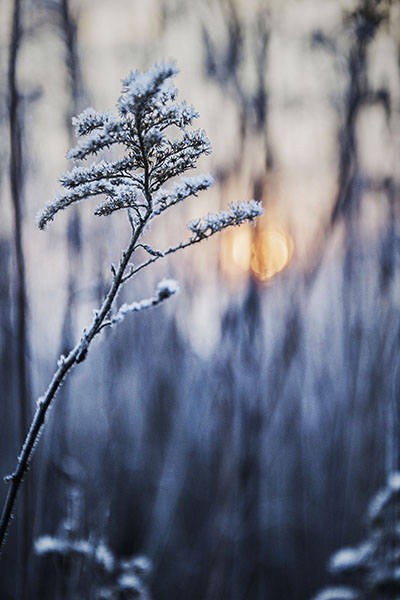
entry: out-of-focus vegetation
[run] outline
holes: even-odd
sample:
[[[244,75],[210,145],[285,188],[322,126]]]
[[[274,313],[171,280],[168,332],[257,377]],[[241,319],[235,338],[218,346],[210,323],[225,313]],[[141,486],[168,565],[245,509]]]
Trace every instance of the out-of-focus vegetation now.
[[[368,529],[367,536],[357,546],[344,548],[338,551],[329,559],[329,570],[333,577],[347,583],[346,585],[325,588],[316,596],[314,600],[339,600],[364,598],[373,600],[383,598],[398,598],[400,586],[399,557],[399,524],[400,474],[396,471],[388,477],[387,485],[376,494],[370,503],[367,516]]]
[[[2,192],[0,305],[2,410],[0,444],[0,470],[5,476],[13,467],[28,415],[53,370],[55,356],[69,346],[106,289],[108,269],[126,232],[123,223],[92,223],[89,211],[61,219],[45,236],[34,225],[35,212],[54,195],[57,174],[65,170],[71,116],[90,103],[96,108],[111,106],[128,69],[145,67],[165,56],[178,60],[182,95],[197,106],[215,151],[206,168],[217,176],[217,201],[263,199],[267,218],[257,229],[249,229],[241,241],[226,238],[170,263],[171,274],[178,273],[182,290],[174,305],[130,321],[95,350],[59,394],[26,484],[27,491],[0,563],[0,597],[78,599],[91,575],[91,561],[82,562],[67,585],[56,585],[54,564],[33,554],[33,540],[44,535],[59,536],[73,489],[79,492],[80,508],[75,525],[77,539],[106,543],[118,560],[144,553],[153,565],[149,588],[154,598],[233,599],[307,599],[326,584],[325,564],[337,548],[353,546],[364,536],[362,517],[372,495],[399,466],[399,211],[400,7],[398,2],[293,0],[190,2],[184,0],[139,2],[13,0],[1,6],[1,40],[0,183]],[[260,243],[271,230],[286,240],[288,265],[270,279]],[[184,221],[208,211],[207,199],[189,206]],[[139,297],[154,289],[153,281],[143,277],[132,292]],[[168,242],[165,230],[157,229],[151,241],[161,248]],[[19,26],[13,27],[12,12],[20,9]]]

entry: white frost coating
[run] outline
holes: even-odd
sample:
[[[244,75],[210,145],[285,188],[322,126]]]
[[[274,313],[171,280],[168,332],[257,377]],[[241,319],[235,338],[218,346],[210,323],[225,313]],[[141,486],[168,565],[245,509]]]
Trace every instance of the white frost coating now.
[[[202,190],[210,187],[214,184],[214,180],[213,176],[209,173],[205,174],[204,173],[197,176],[187,177],[182,177],[181,181],[184,187],[185,188],[190,190],[192,194],[196,194],[200,190]],[[178,189],[182,187],[178,184],[175,185]]]
[[[188,228],[194,235],[194,239],[202,239],[207,237],[230,226],[239,225],[246,221],[252,221],[263,213],[262,203],[252,200],[248,202],[229,203],[229,211],[221,211],[218,213],[210,213],[205,217],[193,220],[188,224]]]
[[[76,186],[71,189],[60,192],[57,193],[54,201],[48,204],[42,212],[37,218],[37,223],[40,229],[44,229],[49,221],[53,220],[55,214],[61,210],[63,210],[72,204],[80,201],[85,198],[105,193],[108,194],[112,194],[114,188],[112,184],[106,180],[104,181],[92,181]]]
[[[348,587],[334,586],[336,587],[330,587],[323,590],[314,596],[313,600],[358,600],[359,596],[356,590]]]
[[[102,160],[98,163],[93,163],[88,167],[75,166],[72,170],[65,173],[61,176],[60,181],[63,186],[68,188],[72,188],[84,183],[101,179],[113,178],[117,183],[122,179],[126,179],[126,171],[135,168],[137,168],[138,164],[134,157],[127,157],[116,161],[110,162]],[[142,178],[137,180],[142,182]]]
[[[71,149],[67,154],[67,158],[71,160],[81,160],[92,154],[96,154],[101,150],[108,148],[112,145],[118,143],[120,144],[129,143],[130,139],[130,135],[126,128],[125,124],[112,117],[106,121],[102,129],[91,132],[86,139],[79,142],[77,146]]]
[[[368,515],[371,522],[375,521],[381,517],[383,512],[388,504],[389,504],[394,495],[397,495],[400,491],[400,472],[394,472],[389,476],[387,486],[377,493],[370,503],[368,511]]]
[[[39,408],[42,406],[45,400],[43,396],[41,396],[37,399],[36,403],[36,407]]]
[[[124,208],[132,208],[135,206],[138,196],[138,191],[135,185],[128,183],[123,183],[119,185],[114,185],[106,200],[98,206],[94,212],[95,216],[103,216],[110,215],[111,213]]]
[[[160,117],[160,125],[174,125],[180,128],[183,128],[192,124],[193,120],[199,116],[198,112],[194,108],[193,106],[187,104],[185,100],[183,102],[165,106],[161,106],[159,111]]]
[[[394,473],[393,473],[389,476],[388,485],[391,490],[395,492],[396,492],[400,491],[400,472],[396,472]]]
[[[163,183],[176,176],[180,175],[187,170],[195,167],[198,159],[202,154],[207,155],[211,153],[211,145],[204,130],[200,129],[188,132],[184,129],[182,138],[177,140],[168,140],[155,149],[153,156],[155,160],[155,166],[151,169],[152,185],[152,191],[157,191]]]
[[[155,257],[162,257],[165,255],[163,251],[158,250],[146,244],[142,243],[141,245],[148,254]]]
[[[150,573],[152,569],[152,565],[151,561],[147,556],[141,555],[137,555],[130,559],[125,560],[121,561],[121,568],[126,572],[132,572],[140,576],[144,577]]]
[[[198,115],[194,108],[185,102],[176,103],[177,90],[171,80],[178,72],[174,61],[159,63],[146,72],[134,71],[123,82],[122,93],[117,103],[118,115],[97,111],[90,107],[73,119],[76,135],[81,138],[76,146],[66,156],[73,160],[83,160],[116,144],[124,148],[125,156],[115,161],[100,160],[87,167],[75,166],[61,177],[61,184],[65,189],[56,195],[54,201],[48,204],[37,219],[39,229],[44,229],[59,211],[85,198],[105,193],[108,197],[95,211],[95,215],[109,215],[119,209],[134,208],[140,221],[142,215],[139,206],[145,204],[148,216],[155,216],[166,208],[211,185],[212,177],[185,178],[169,192],[163,191],[157,194],[165,182],[195,167],[200,156],[211,152],[210,142],[203,130],[190,131],[186,129]],[[181,139],[169,139],[164,131],[173,125],[182,131]],[[132,188],[138,192],[132,193]]]
[[[369,542],[366,542],[357,547],[351,548],[344,548],[335,553],[330,559],[328,568],[330,572],[335,574],[344,571],[353,571],[365,566],[372,554],[374,549]]]
[[[163,279],[157,286],[155,294],[153,297],[134,302],[130,304],[125,303],[120,307],[118,311],[107,324],[108,325],[118,324],[118,323],[122,322],[126,315],[133,312],[138,312],[157,305],[164,300],[165,300],[179,291],[178,283],[172,279]]]
[[[136,591],[141,592],[143,585],[140,579],[136,575],[132,574],[122,574],[118,579],[118,584],[121,590],[127,590]]]
[[[179,291],[179,286],[177,281],[173,279],[169,279],[165,278],[157,284],[156,293],[160,298],[167,298]]]
[[[93,546],[88,540],[66,540],[50,536],[46,536],[42,536],[35,541],[34,548],[36,554],[40,556],[51,555],[58,555],[67,556],[78,555],[89,556],[93,551]]]
[[[211,174],[201,174],[197,176],[189,177],[182,177],[179,183],[174,183],[172,190],[162,189],[157,192],[154,197],[155,205],[154,216],[158,215],[169,207],[178,203],[191,196],[197,196],[199,191],[205,190],[209,188],[214,184],[214,180]]]
[[[176,95],[176,87],[166,84],[166,80],[176,75],[178,72],[175,61],[166,61],[155,65],[146,72],[137,71],[131,72],[128,78],[122,80],[123,85],[122,94],[118,101],[118,108],[121,115],[125,115],[129,112],[135,113],[147,102],[153,98],[158,99],[167,100],[174,99]]]
[[[115,565],[115,560],[113,554],[110,550],[104,543],[105,542],[100,542],[96,548],[95,551],[94,557],[97,564],[104,568],[105,571],[110,572],[114,571]]]
[[[64,541],[50,536],[43,536],[35,540],[34,546],[34,550],[36,554],[40,556],[52,553],[64,554],[66,546]]]
[[[77,116],[72,118],[72,123],[75,129],[75,133],[78,137],[81,136],[86,135],[95,129],[101,127],[108,120],[111,115],[105,112],[99,112],[92,108],[93,107],[88,107],[81,113]]]
[[[42,558],[60,558],[68,560],[79,560],[81,567],[93,575],[93,591],[95,597],[110,600],[122,597],[139,598],[145,600],[149,598],[145,580],[151,568],[151,562],[145,556],[139,555],[123,560],[117,559],[107,545],[102,541],[98,542],[85,539],[70,539],[64,536],[56,537],[45,535],[35,540],[34,547],[35,553]]]

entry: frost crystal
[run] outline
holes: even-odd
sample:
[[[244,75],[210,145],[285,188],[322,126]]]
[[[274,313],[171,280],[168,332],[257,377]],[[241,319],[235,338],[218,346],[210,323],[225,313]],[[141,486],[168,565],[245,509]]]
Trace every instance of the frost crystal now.
[[[124,574],[118,579],[118,583],[121,589],[133,591],[140,591],[142,587],[142,583],[139,578],[135,575],[131,574]]]
[[[263,213],[263,209],[261,203],[254,200],[248,202],[229,203],[229,211],[223,211],[213,214],[209,214],[205,217],[191,221],[188,225],[188,229],[192,231],[194,239],[203,239],[230,226],[239,225],[246,221],[252,221]]]
[[[106,196],[94,212],[97,216],[109,215],[120,209],[133,209],[137,219],[136,226],[145,219],[155,216],[170,206],[213,185],[211,176],[202,176],[195,178],[182,178],[181,183],[175,183],[171,191],[161,189],[165,182],[196,166],[199,157],[210,152],[211,148],[205,132],[201,130],[190,131],[186,130],[198,115],[194,108],[185,102],[176,102],[177,90],[170,80],[178,73],[175,62],[163,62],[144,72],[134,71],[123,81],[122,93],[117,103],[118,115],[89,108],[73,119],[76,135],[81,138],[78,144],[66,154],[68,158],[77,161],[86,159],[114,146],[123,150],[123,156],[117,160],[111,161],[103,159],[92,163],[89,167],[75,166],[61,177],[60,181],[64,189],[44,209],[38,217],[38,227],[43,230],[56,213],[81,200],[98,195]],[[170,139],[165,132],[170,126],[181,130],[181,137]]]
[[[97,112],[92,107],[88,107],[78,116],[72,118],[72,123],[75,129],[76,136],[81,136],[86,135],[92,131],[104,125],[107,120],[109,119],[110,115],[106,113]]]
[[[356,571],[366,568],[369,559],[370,559],[374,549],[369,542],[366,542],[355,548],[344,548],[335,553],[330,560],[329,565],[329,570],[333,573]]]
[[[49,536],[42,536],[35,541],[34,549],[36,554],[40,556],[56,553],[62,554],[65,550],[65,542],[56,538]]]
[[[92,544],[87,540],[71,540],[54,537],[46,535],[39,538],[35,541],[34,549],[36,554],[40,556],[57,556],[83,557],[91,554],[93,550]]]
[[[400,499],[400,472],[394,472],[389,476],[387,484],[384,488],[375,495],[370,504],[368,512],[369,519],[373,525],[377,525],[384,516],[385,511],[392,501],[396,501],[396,499]]]
[[[126,315],[134,312],[138,312],[157,305],[170,297],[179,291],[178,283],[172,279],[163,279],[157,286],[156,291],[154,296],[143,300],[134,302],[130,304],[124,303],[119,309],[117,313],[113,316],[111,320],[106,323],[108,326],[122,322]]]
[[[168,298],[179,291],[179,286],[176,280],[170,279],[164,279],[157,285],[156,294],[160,299],[164,299]]]
[[[312,600],[356,600],[360,597],[357,592],[351,588],[338,586],[336,587],[330,587],[318,593]]]
[[[377,493],[370,505],[368,515],[369,532],[365,541],[353,548],[344,548],[335,553],[329,561],[329,570],[335,576],[339,575],[358,587],[356,591],[351,589],[348,596],[341,594],[336,590],[349,590],[349,588],[326,588],[313,600],[333,600],[345,598],[400,598],[400,584],[400,525],[399,521],[400,489],[400,474],[395,472],[390,475],[386,487]]]
[[[130,73],[129,77],[123,80],[122,94],[118,101],[118,109],[121,115],[134,114],[138,113],[145,105],[152,104],[156,105],[157,101],[161,100],[166,101],[175,99],[177,92],[175,87],[170,85],[165,85],[166,81],[178,73],[175,62],[171,61],[166,61],[157,64],[146,72],[143,73],[139,70]]]
[[[147,557],[140,555],[130,557],[126,559],[118,559],[103,541],[96,542],[85,539],[77,539],[71,538],[71,532],[56,537],[45,535],[34,541],[35,553],[42,558],[62,559],[64,565],[76,560],[83,569],[93,575],[93,598],[108,600],[115,600],[124,598],[139,598],[143,600],[149,600],[149,595],[146,584],[146,579],[151,569],[151,562]],[[60,574],[66,577],[70,574],[68,568],[62,570]]]
[[[214,182],[214,180],[211,174],[200,174],[202,175],[191,177],[182,177],[180,183],[174,183],[171,191],[163,188],[157,192],[154,197],[155,205],[154,216],[159,214],[165,210],[190,196],[197,196],[199,191],[205,190],[212,186]]]
[[[124,572],[131,572],[135,574],[144,578],[149,575],[152,569],[152,565],[150,559],[146,556],[142,555],[138,555],[126,560],[121,561],[121,567]]]
[[[125,208],[135,208],[137,197],[137,188],[131,185],[122,184],[120,185],[115,185],[110,195],[103,203],[98,206],[94,212],[95,215],[100,216],[109,215],[117,210]]]
[[[107,572],[112,572],[115,567],[115,561],[113,553],[110,550],[104,543],[105,542],[100,542],[97,546],[95,550],[94,557],[96,563]]]

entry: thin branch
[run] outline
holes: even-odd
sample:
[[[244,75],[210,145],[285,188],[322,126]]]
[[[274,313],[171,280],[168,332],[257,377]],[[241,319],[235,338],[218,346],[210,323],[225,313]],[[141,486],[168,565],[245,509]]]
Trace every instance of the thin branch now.
[[[176,282],[171,280],[163,280],[157,287],[156,293],[153,297],[127,304],[122,305],[116,314],[109,320],[103,322],[99,329],[99,331],[105,328],[122,322],[126,314],[142,311],[156,306],[175,294],[178,289]]]
[[[179,149],[183,163],[178,167],[161,171],[167,157],[158,158],[160,164],[156,176],[146,149],[143,126],[145,122],[146,108],[168,103],[162,95],[156,100],[155,94],[162,91],[162,86],[166,79],[176,74],[174,63],[161,63],[145,74],[134,72],[124,81],[123,94],[117,104],[121,121],[115,119],[110,121],[101,113],[96,113],[91,109],[87,109],[76,120],[77,136],[89,134],[86,144],[81,144],[68,155],[75,158],[83,158],[96,153],[100,146],[107,147],[115,142],[115,126],[119,132],[121,124],[131,123],[131,135],[138,139],[138,162],[131,168],[136,169],[138,164],[143,171],[140,176],[145,204],[137,204],[135,194],[128,203],[125,196],[131,191],[113,181],[112,173],[108,172],[105,180],[109,187],[84,181],[87,171],[75,168],[66,175],[66,186],[70,191],[45,208],[38,222],[44,226],[58,210],[80,199],[104,192],[114,194],[117,208],[132,206],[138,218],[136,222],[132,210],[127,210],[132,231],[128,247],[122,252],[118,266],[112,265],[113,280],[99,310],[95,311],[93,321],[88,329],[84,329],[80,339],[66,357],[62,354],[57,364],[57,368],[43,397],[38,400],[35,414],[18,459],[16,469],[6,480],[10,485],[0,521],[0,550],[3,544],[19,490],[41,432],[47,412],[62,382],[73,366],[85,360],[91,342],[102,329],[122,320],[127,313],[157,305],[177,291],[177,283],[171,280],[165,280],[158,285],[155,297],[121,306],[113,318],[109,315],[120,288],[131,277],[160,258],[171,254],[209,238],[213,234],[232,225],[238,225],[247,220],[252,220],[262,213],[261,205],[253,201],[230,204],[229,211],[211,214],[188,224],[193,234],[191,238],[161,252],[139,242],[153,214],[153,202],[152,191],[159,188],[163,181],[170,179],[176,174],[194,166],[198,157],[209,152],[209,144],[205,134],[197,132],[184,138]],[[136,249],[141,246],[153,256],[137,267],[129,261]],[[90,135],[94,127],[100,128],[96,144]],[[102,205],[94,214],[110,214],[115,208],[109,205],[108,211],[101,211]],[[125,130],[123,144],[129,148]],[[127,113],[135,117],[135,132],[132,119]],[[104,169],[111,163],[104,163]],[[168,156],[174,155],[173,149]],[[94,168],[99,168],[100,162]]]
[[[144,268],[160,259],[165,257],[168,255],[191,246],[211,237],[215,232],[212,232],[200,238],[191,238],[185,242],[181,242],[178,244],[169,248],[158,255],[153,257],[142,263],[138,267],[131,269],[123,278],[121,283],[124,283],[133,276]]]

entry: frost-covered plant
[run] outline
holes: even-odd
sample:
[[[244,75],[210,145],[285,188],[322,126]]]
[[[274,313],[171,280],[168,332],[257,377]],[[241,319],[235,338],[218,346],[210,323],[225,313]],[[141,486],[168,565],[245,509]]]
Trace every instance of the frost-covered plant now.
[[[152,298],[123,305],[112,312],[119,289],[140,270],[172,253],[197,243],[229,226],[251,221],[263,212],[261,205],[254,201],[231,204],[228,211],[213,214],[189,223],[190,237],[186,240],[161,251],[142,242],[141,238],[153,221],[168,209],[214,184],[211,175],[183,176],[189,169],[195,168],[199,157],[211,153],[210,144],[203,130],[188,130],[198,115],[192,106],[177,100],[177,90],[171,81],[177,72],[174,62],[164,62],[143,73],[139,71],[133,72],[123,82],[122,92],[117,104],[117,114],[96,111],[90,107],[73,120],[76,134],[81,140],[67,155],[69,159],[80,161],[114,147],[123,151],[119,159],[95,161],[87,167],[76,165],[60,178],[63,189],[38,217],[38,228],[44,229],[60,210],[93,196],[104,197],[93,213],[97,216],[106,216],[122,210],[126,212],[131,228],[130,240],[117,265],[112,267],[112,282],[100,308],[94,312],[93,321],[83,332],[78,342],[67,355],[59,358],[57,368],[46,392],[37,402],[37,408],[14,472],[5,479],[10,485],[0,523],[0,547],[4,540],[18,491],[43,425],[47,411],[62,381],[73,366],[83,361],[91,343],[101,330],[122,321],[126,314],[157,305],[178,291],[176,282],[167,279],[161,282]],[[139,247],[149,255],[142,263],[132,262]],[[173,138],[168,134],[172,129],[176,130]],[[181,176],[179,181],[170,181]]]
[[[328,568],[333,576],[340,576],[350,587],[328,587],[315,596],[313,600],[341,600],[346,598],[357,600],[383,600],[400,597],[400,473],[396,472],[391,474],[385,487],[377,493],[369,505],[368,516],[369,532],[367,538],[355,547],[344,548],[336,552],[330,559]]]
[[[126,600],[130,599],[149,600],[150,597],[147,584],[147,579],[151,570],[151,564],[149,559],[141,554],[126,558],[118,558],[103,541],[60,535],[56,536],[41,536],[35,540],[34,548],[36,555],[58,567],[59,577],[68,580],[77,569],[83,574],[81,584],[78,576],[74,591],[75,596],[82,589],[82,595],[75,597],[84,598],[86,580],[90,577],[90,594],[97,600]]]
[[[118,557],[104,541],[92,535],[88,538],[80,535],[82,524],[82,491],[79,487],[74,485],[67,490],[67,514],[58,527],[55,535],[43,535],[35,539],[34,546],[35,553],[42,561],[43,566],[48,568],[55,576],[57,587],[63,590],[62,597],[70,597],[71,593],[75,600],[92,598],[96,600],[127,600],[132,599],[149,600],[148,580],[152,568],[151,561],[144,555],[135,555],[127,557]],[[53,589],[53,595],[57,595]]]

